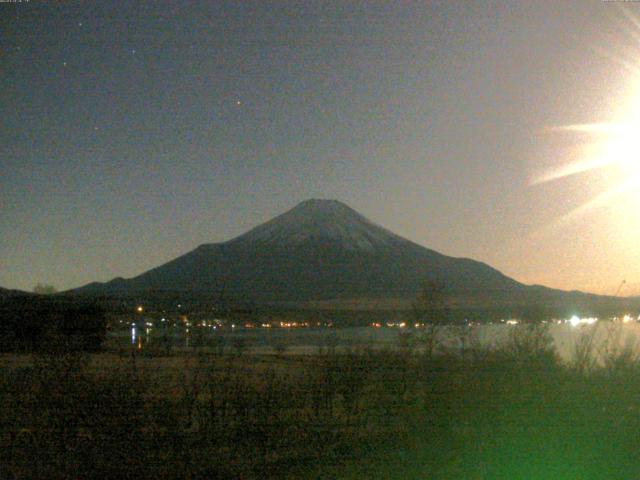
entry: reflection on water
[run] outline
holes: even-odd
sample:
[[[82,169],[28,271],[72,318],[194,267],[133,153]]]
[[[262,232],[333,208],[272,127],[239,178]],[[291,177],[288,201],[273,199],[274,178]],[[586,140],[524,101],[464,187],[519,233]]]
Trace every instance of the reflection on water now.
[[[137,326],[134,322],[131,326],[129,337],[132,346],[136,346],[140,349],[145,345],[149,344],[154,341],[166,343],[179,347],[189,347],[196,346],[192,341],[192,333],[190,328],[182,329],[173,327],[169,327],[165,325],[159,328],[148,326],[144,327],[144,332],[139,332]],[[118,338],[123,334],[115,332],[110,332],[109,335],[113,338]],[[198,336],[204,338],[203,333]]]
[[[402,336],[413,335],[419,337],[421,329],[356,327],[340,328],[270,328],[234,329],[226,330],[203,327],[194,327],[182,328],[175,326],[169,326],[165,323],[157,327],[148,327],[141,331],[133,323],[128,338],[130,345],[142,349],[154,344],[168,351],[175,348],[208,348],[218,352],[234,350],[241,343],[250,351],[257,353],[272,353],[282,344],[288,353],[311,354],[329,346],[343,350],[358,346],[364,346],[376,348],[392,348],[400,345]],[[583,335],[592,335],[594,348],[599,348],[607,342],[615,341],[620,347],[632,347],[640,352],[640,344],[636,341],[640,336],[640,323],[635,321],[605,322],[590,322],[584,321],[548,325],[548,331],[560,356],[566,359],[570,358],[575,352],[576,347]],[[498,343],[509,335],[510,330],[520,326],[505,324],[477,325],[467,327],[474,340],[479,345],[489,346]],[[443,338],[459,338],[460,332],[452,327],[445,327],[441,331]],[[128,337],[123,331],[109,333],[110,338],[121,341]]]
[[[152,328],[148,327],[144,328],[144,335],[138,335],[137,327],[136,324],[132,324],[130,334],[131,345],[137,346],[138,350],[142,348],[143,344],[148,344],[151,338],[152,334]]]

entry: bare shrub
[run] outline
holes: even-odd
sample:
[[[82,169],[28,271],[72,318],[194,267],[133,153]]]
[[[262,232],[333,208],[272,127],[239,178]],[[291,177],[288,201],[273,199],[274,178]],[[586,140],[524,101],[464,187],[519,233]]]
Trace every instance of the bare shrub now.
[[[424,353],[428,358],[432,357],[437,350],[441,345],[442,340],[441,333],[443,326],[449,322],[450,318],[450,313],[447,302],[445,288],[441,282],[431,280],[425,283],[420,292],[412,304],[410,320],[410,324],[417,324],[422,326],[420,334],[416,336],[416,343],[418,343],[424,348]]]
[[[542,370],[557,369],[559,365],[559,359],[554,347],[552,338],[547,324],[535,323],[530,324],[523,324],[510,327],[506,339],[499,344],[495,349],[498,354],[504,361],[513,366],[521,368],[524,367],[531,372]]]
[[[602,360],[605,373],[611,377],[625,377],[634,376],[640,372],[640,354],[638,351],[638,340],[634,337],[627,337],[623,343],[622,337],[622,329],[620,325],[610,324],[607,329],[607,337],[605,340],[602,353]]]
[[[575,344],[571,362],[571,366],[575,373],[579,375],[587,375],[593,372],[597,365],[598,361],[598,357],[594,343],[594,339],[597,332],[597,326],[587,331],[583,331]]]

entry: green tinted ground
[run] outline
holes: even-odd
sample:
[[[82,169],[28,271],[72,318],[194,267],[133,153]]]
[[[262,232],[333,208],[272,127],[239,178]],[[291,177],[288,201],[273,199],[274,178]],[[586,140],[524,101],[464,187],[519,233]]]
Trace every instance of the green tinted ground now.
[[[0,478],[329,478],[476,479],[631,479],[640,477],[640,365],[634,355],[612,349],[605,364],[596,368],[584,359],[573,365],[560,364],[541,331],[523,330],[524,334],[493,350],[468,349],[464,356],[449,354],[429,357],[404,350],[375,352],[359,349],[347,354],[314,356],[180,355],[150,357],[127,351],[93,354],[1,356],[0,393]]]

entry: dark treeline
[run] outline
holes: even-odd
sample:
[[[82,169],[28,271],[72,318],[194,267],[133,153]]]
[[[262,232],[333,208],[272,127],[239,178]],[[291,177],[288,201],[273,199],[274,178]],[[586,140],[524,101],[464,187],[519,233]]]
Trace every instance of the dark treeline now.
[[[100,349],[106,335],[106,319],[103,309],[91,301],[52,296],[14,296],[0,300],[0,352],[28,352],[57,349],[64,351],[77,350],[95,351]]]

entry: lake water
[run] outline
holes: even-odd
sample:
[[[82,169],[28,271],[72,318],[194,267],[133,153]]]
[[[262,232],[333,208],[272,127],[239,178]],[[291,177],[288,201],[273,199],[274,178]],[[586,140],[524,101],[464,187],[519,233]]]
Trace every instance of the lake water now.
[[[415,329],[399,328],[352,327],[348,328],[262,328],[214,330],[205,328],[177,329],[164,333],[164,341],[157,328],[133,328],[128,332],[110,333],[111,340],[121,345],[128,344],[144,349],[153,344],[170,344],[172,349],[180,351],[200,348],[229,352],[237,349],[256,354],[273,354],[279,350],[288,354],[312,354],[335,349],[338,353],[362,346],[376,349],[395,348],[411,343],[408,337],[418,338],[424,330],[420,328]],[[591,337],[594,351],[602,354],[607,350],[627,348],[640,352],[640,323],[634,321],[626,323],[600,322],[589,324],[556,323],[545,325],[559,355],[566,360],[572,357],[579,342],[585,341],[583,337]],[[517,329],[522,329],[521,325],[502,324],[478,325],[463,327],[444,327],[439,334],[443,344],[452,349],[459,348],[461,328],[468,344],[472,343],[483,346],[491,346],[506,340]]]

